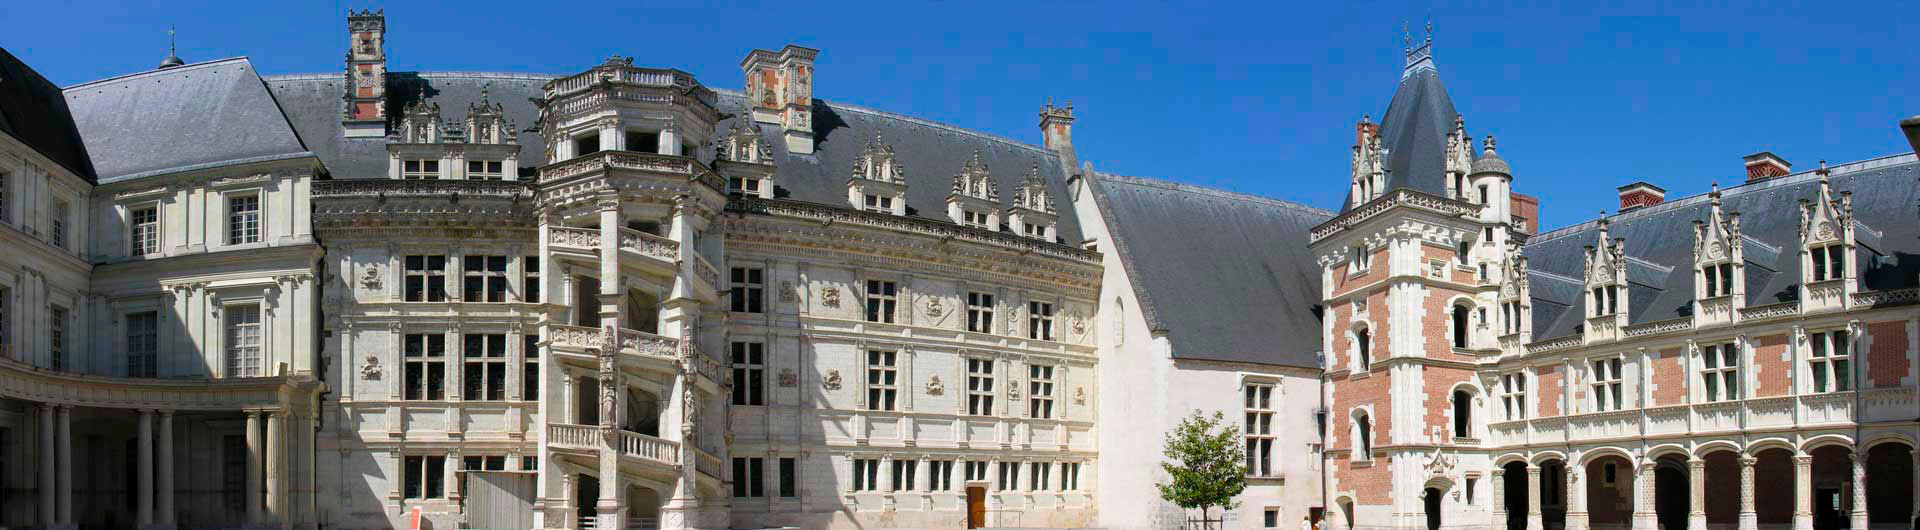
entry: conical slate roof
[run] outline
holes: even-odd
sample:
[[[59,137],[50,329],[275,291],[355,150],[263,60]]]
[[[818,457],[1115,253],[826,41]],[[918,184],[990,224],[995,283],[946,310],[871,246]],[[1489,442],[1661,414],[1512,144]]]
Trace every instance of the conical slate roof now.
[[[1382,193],[1401,188],[1409,188],[1439,196],[1447,196],[1445,180],[1447,137],[1452,130],[1458,114],[1438,74],[1426,44],[1413,52],[1380,125],[1381,141],[1387,151],[1386,166],[1389,171]],[[1343,202],[1342,211],[1350,209],[1351,200]]]

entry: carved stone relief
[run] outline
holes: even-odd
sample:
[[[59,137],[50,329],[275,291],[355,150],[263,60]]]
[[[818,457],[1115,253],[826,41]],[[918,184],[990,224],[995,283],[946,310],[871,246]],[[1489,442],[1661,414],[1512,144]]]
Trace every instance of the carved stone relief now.
[[[380,364],[379,359],[376,355],[367,355],[361,370],[362,379],[371,381],[378,380],[382,377],[382,368]]]
[[[926,385],[926,394],[933,396],[939,396],[944,394],[944,385],[938,375],[932,375]]]
[[[842,385],[842,377],[840,373],[837,369],[830,369],[824,381],[824,389],[838,391]]]
[[[782,369],[778,376],[778,385],[784,388],[788,388],[797,386],[798,375],[792,368]]]
[[[822,289],[822,303],[825,307],[834,308],[840,307],[840,292],[838,288],[829,286]]]

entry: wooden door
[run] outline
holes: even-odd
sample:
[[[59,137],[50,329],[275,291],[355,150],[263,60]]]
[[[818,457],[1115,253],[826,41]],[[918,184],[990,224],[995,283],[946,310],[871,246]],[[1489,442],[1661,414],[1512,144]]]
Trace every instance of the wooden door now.
[[[985,486],[969,486],[967,490],[967,512],[968,516],[967,525],[968,529],[983,528],[986,524],[985,499]]]

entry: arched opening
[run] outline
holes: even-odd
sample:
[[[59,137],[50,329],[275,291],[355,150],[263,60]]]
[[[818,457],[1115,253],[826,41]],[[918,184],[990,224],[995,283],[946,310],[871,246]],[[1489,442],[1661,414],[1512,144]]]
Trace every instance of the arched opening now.
[[[596,506],[600,495],[600,483],[597,477],[581,474],[576,476],[575,483],[575,494],[576,518],[580,523],[579,528],[586,528],[591,527],[597,516]]]
[[[1530,494],[1527,485],[1527,465],[1523,462],[1515,461],[1502,466],[1500,471],[1502,482],[1502,507],[1506,513],[1506,530],[1525,530]]]
[[[625,327],[647,333],[658,333],[659,305],[657,297],[637,289],[628,289],[625,312]]]
[[[1658,459],[1655,471],[1655,489],[1654,496],[1657,521],[1663,528],[1682,529],[1687,527],[1688,515],[1691,509],[1691,495],[1687,464],[1685,458],[1674,455],[1667,455]]]
[[[1355,445],[1353,449],[1357,453],[1354,458],[1358,460],[1371,460],[1371,420],[1364,411],[1359,411],[1355,419]]]
[[[1355,350],[1358,361],[1357,365],[1359,369],[1364,371],[1370,367],[1371,363],[1371,339],[1370,330],[1364,327],[1362,327],[1355,331]]]
[[[1472,429],[1472,395],[1464,390],[1454,390],[1453,395],[1453,437],[1458,438],[1473,438]]]
[[[1753,496],[1758,525],[1791,525],[1795,506],[1795,472],[1792,461],[1793,452],[1783,448],[1771,448],[1760,451],[1755,455]]]
[[[1354,506],[1352,500],[1347,498],[1343,498],[1337,501],[1341,519],[1342,528],[1351,529],[1355,528],[1354,521]]]
[[[1544,528],[1564,529],[1568,507],[1567,474],[1568,470],[1567,463],[1561,460],[1550,460],[1540,464],[1540,479],[1539,493],[1541,497],[1541,514]]]
[[[1812,457],[1811,468],[1814,530],[1836,530],[1848,526],[1855,502],[1852,485],[1852,452],[1849,447],[1837,445],[1827,445],[1809,451]]]
[[[1451,313],[1453,348],[1464,349],[1468,347],[1468,336],[1469,308],[1465,305],[1453,305]]]
[[[627,487],[626,505],[628,510],[628,521],[627,528],[639,530],[651,530],[660,528],[659,514],[660,504],[659,495],[652,489],[636,485]]]
[[[1626,459],[1616,455],[1607,455],[1593,460],[1586,465],[1585,472],[1586,501],[1590,527],[1597,530],[1606,529],[1621,529],[1629,527],[1634,509],[1634,466]]]
[[[1914,483],[1912,446],[1902,443],[1882,443],[1871,448],[1867,453],[1867,488],[1869,524],[1871,528],[1885,528],[1889,530],[1909,527],[1920,523],[1913,520],[1917,491]]]
[[[1708,453],[1704,456],[1705,494],[1705,509],[1706,521],[1710,528],[1730,528],[1737,524],[1741,498],[1739,453],[1732,450],[1722,450]]]
[[[1425,489],[1423,493],[1423,497],[1427,528],[1429,530],[1439,530],[1442,522],[1441,513],[1441,503],[1444,493],[1439,489],[1430,487]]]

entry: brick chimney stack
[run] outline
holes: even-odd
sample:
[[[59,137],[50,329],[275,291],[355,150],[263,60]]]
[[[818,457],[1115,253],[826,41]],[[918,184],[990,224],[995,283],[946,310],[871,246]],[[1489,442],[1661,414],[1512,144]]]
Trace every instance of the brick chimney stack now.
[[[348,137],[383,137],[387,134],[386,127],[385,91],[386,57],[384,50],[385,19],[383,10],[363,10],[349,13],[350,48],[346,55],[346,74],[348,82],[344,96],[345,106],[343,121],[343,134]]]
[[[1619,205],[1618,210],[1622,213],[1633,210],[1663,203],[1666,190],[1644,181],[1638,181],[1618,188]],[[1749,169],[1753,167],[1750,162]]]
[[[1763,151],[1743,157],[1747,179],[1747,182],[1754,182],[1766,179],[1788,175],[1792,165],[1782,158],[1770,152]]]
[[[815,136],[811,121],[812,117],[813,85],[815,77],[814,62],[820,51],[816,49],[789,44],[777,52],[757,49],[751,51],[743,61],[741,67],[746,80],[743,91],[751,106],[752,119],[761,123],[781,125],[788,152],[799,154],[811,154],[815,152]]]
[[[1363,148],[1368,145],[1367,139],[1379,133],[1379,125],[1370,121],[1370,115],[1364,115],[1361,121],[1356,124],[1356,140],[1354,144],[1358,148]]]
[[[1920,115],[1901,120],[1900,124],[1910,145],[1916,154],[1920,154]]]
[[[1072,102],[1069,98],[1064,107],[1055,107],[1049,96],[1039,117],[1039,125],[1043,135],[1043,146],[1059,155],[1061,159],[1061,164],[1065,174],[1071,176],[1080,170],[1072,141],[1072,126],[1075,121]]]

